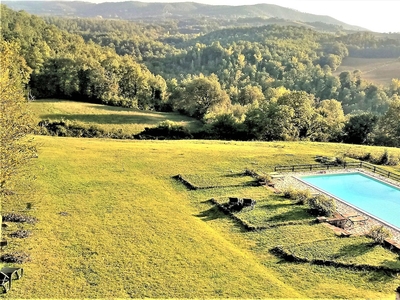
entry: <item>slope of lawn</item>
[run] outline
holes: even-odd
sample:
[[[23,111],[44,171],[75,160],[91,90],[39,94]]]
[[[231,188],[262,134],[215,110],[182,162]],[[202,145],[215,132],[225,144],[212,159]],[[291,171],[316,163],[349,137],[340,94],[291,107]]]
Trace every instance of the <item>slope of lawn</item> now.
[[[270,249],[281,244],[302,254],[310,251],[317,256],[328,256],[321,249],[328,251],[335,236],[323,226],[306,224],[310,217],[303,210],[293,211],[292,206],[263,187],[229,187],[233,177],[227,176],[226,187],[190,191],[172,177],[177,174],[188,175],[201,184],[208,184],[214,176],[219,185],[224,185],[222,174],[237,174],[248,168],[269,172],[276,164],[312,163],[315,155],[334,155],[348,149],[350,145],[297,142],[277,142],[271,143],[251,142],[185,141],[128,141],[97,139],[62,138],[38,136],[34,138],[39,145],[39,157],[33,161],[32,170],[37,177],[34,194],[3,203],[3,213],[17,210],[38,218],[38,224],[24,226],[33,232],[27,239],[11,239],[7,251],[20,251],[30,254],[31,261],[23,264],[25,272],[23,279],[15,282],[12,289],[5,297],[16,298],[231,298],[373,298],[392,297],[400,279],[388,274],[284,262],[270,253]],[[212,196],[224,201],[229,196],[248,196],[260,200],[253,212],[242,212],[243,217],[257,224],[295,220],[305,220],[304,224],[278,227],[258,232],[247,232],[208,201]],[[378,249],[378,259],[365,254],[363,258],[377,264],[386,259],[387,263],[397,264],[396,259],[388,250]],[[357,249],[357,240],[347,245],[335,246],[334,252],[346,258]],[[320,243],[322,248],[308,249],[303,243]],[[12,224],[2,234],[7,235],[19,225]],[[33,203],[32,210],[25,210],[28,201]],[[390,170],[399,171],[398,167]]]
[[[53,120],[66,120],[73,121],[87,125],[94,125],[106,131],[117,131],[121,130],[123,134],[136,134],[144,130],[145,127],[154,127],[160,122],[168,120],[189,128],[191,130],[197,130],[201,125],[199,121],[193,118],[187,117],[178,113],[167,113],[151,111],[143,111],[134,109],[103,105],[90,103],[52,99],[45,100],[36,100],[31,102],[31,107],[37,123],[42,120],[46,119]]]

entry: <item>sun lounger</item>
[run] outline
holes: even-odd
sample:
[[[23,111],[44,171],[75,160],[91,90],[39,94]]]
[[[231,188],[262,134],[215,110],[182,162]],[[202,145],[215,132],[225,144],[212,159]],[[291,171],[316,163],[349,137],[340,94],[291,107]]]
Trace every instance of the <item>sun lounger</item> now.
[[[20,279],[23,275],[23,268],[13,267],[5,267],[1,269],[0,272],[8,276],[9,277],[10,285],[10,289],[12,285],[12,280],[16,280]]]
[[[351,224],[355,226],[356,224],[360,224],[365,225],[368,220],[368,218],[363,216],[358,216],[354,217],[351,217],[347,219],[351,222]]]
[[[239,198],[235,197],[229,197],[229,206],[238,205],[242,202],[241,201]]]
[[[256,201],[250,198],[243,198],[243,206],[246,207],[251,207],[253,210],[256,203]]]
[[[346,227],[348,220],[348,219],[344,217],[340,214],[336,212],[337,213],[334,213],[332,217],[326,219],[326,221],[330,224],[335,225],[333,226],[339,227],[343,229]]]
[[[0,272],[0,285],[3,289],[3,293],[7,293],[11,287],[11,281],[9,276],[2,272]]]

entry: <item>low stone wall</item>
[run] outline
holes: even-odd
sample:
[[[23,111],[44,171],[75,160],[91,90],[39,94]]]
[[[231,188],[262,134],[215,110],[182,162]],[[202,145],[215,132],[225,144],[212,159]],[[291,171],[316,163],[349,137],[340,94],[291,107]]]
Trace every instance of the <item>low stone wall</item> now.
[[[316,259],[310,259],[298,256],[284,249],[280,245],[271,249],[270,252],[276,256],[290,262],[305,263],[324,266],[332,266],[338,268],[344,268],[352,270],[365,271],[383,271],[387,273],[396,274],[400,274],[400,269],[385,267],[387,266],[376,266],[365,264],[359,265],[361,264],[356,264],[344,263],[330,260]]]

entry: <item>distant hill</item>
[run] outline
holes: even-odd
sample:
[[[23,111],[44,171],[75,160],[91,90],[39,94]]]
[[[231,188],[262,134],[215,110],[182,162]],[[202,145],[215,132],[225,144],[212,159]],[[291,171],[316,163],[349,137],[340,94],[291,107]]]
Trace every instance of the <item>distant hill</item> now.
[[[7,6],[14,10],[23,10],[35,15],[82,17],[96,17],[131,20],[156,19],[181,19],[205,17],[219,19],[261,18],[268,19],[282,19],[294,22],[311,23],[323,23],[333,25],[340,26],[345,30],[365,30],[367,29],[347,24],[328,16],[324,16],[305,13],[292,9],[270,4],[263,4],[239,6],[212,5],[208,5],[191,2],[175,3],[148,3],[135,1],[94,3],[78,1],[3,1]]]

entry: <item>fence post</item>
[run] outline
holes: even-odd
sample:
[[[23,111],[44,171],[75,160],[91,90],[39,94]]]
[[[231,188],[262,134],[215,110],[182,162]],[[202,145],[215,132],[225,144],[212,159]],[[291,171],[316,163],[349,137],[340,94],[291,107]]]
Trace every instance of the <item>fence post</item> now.
[[[312,171],[312,165],[310,163],[310,171]]]
[[[295,170],[295,166],[293,164],[292,168],[292,172],[296,171]]]
[[[374,166],[374,169],[373,171],[375,174],[376,170],[376,166]]]
[[[392,172],[388,172],[388,178],[390,178],[390,173]]]

